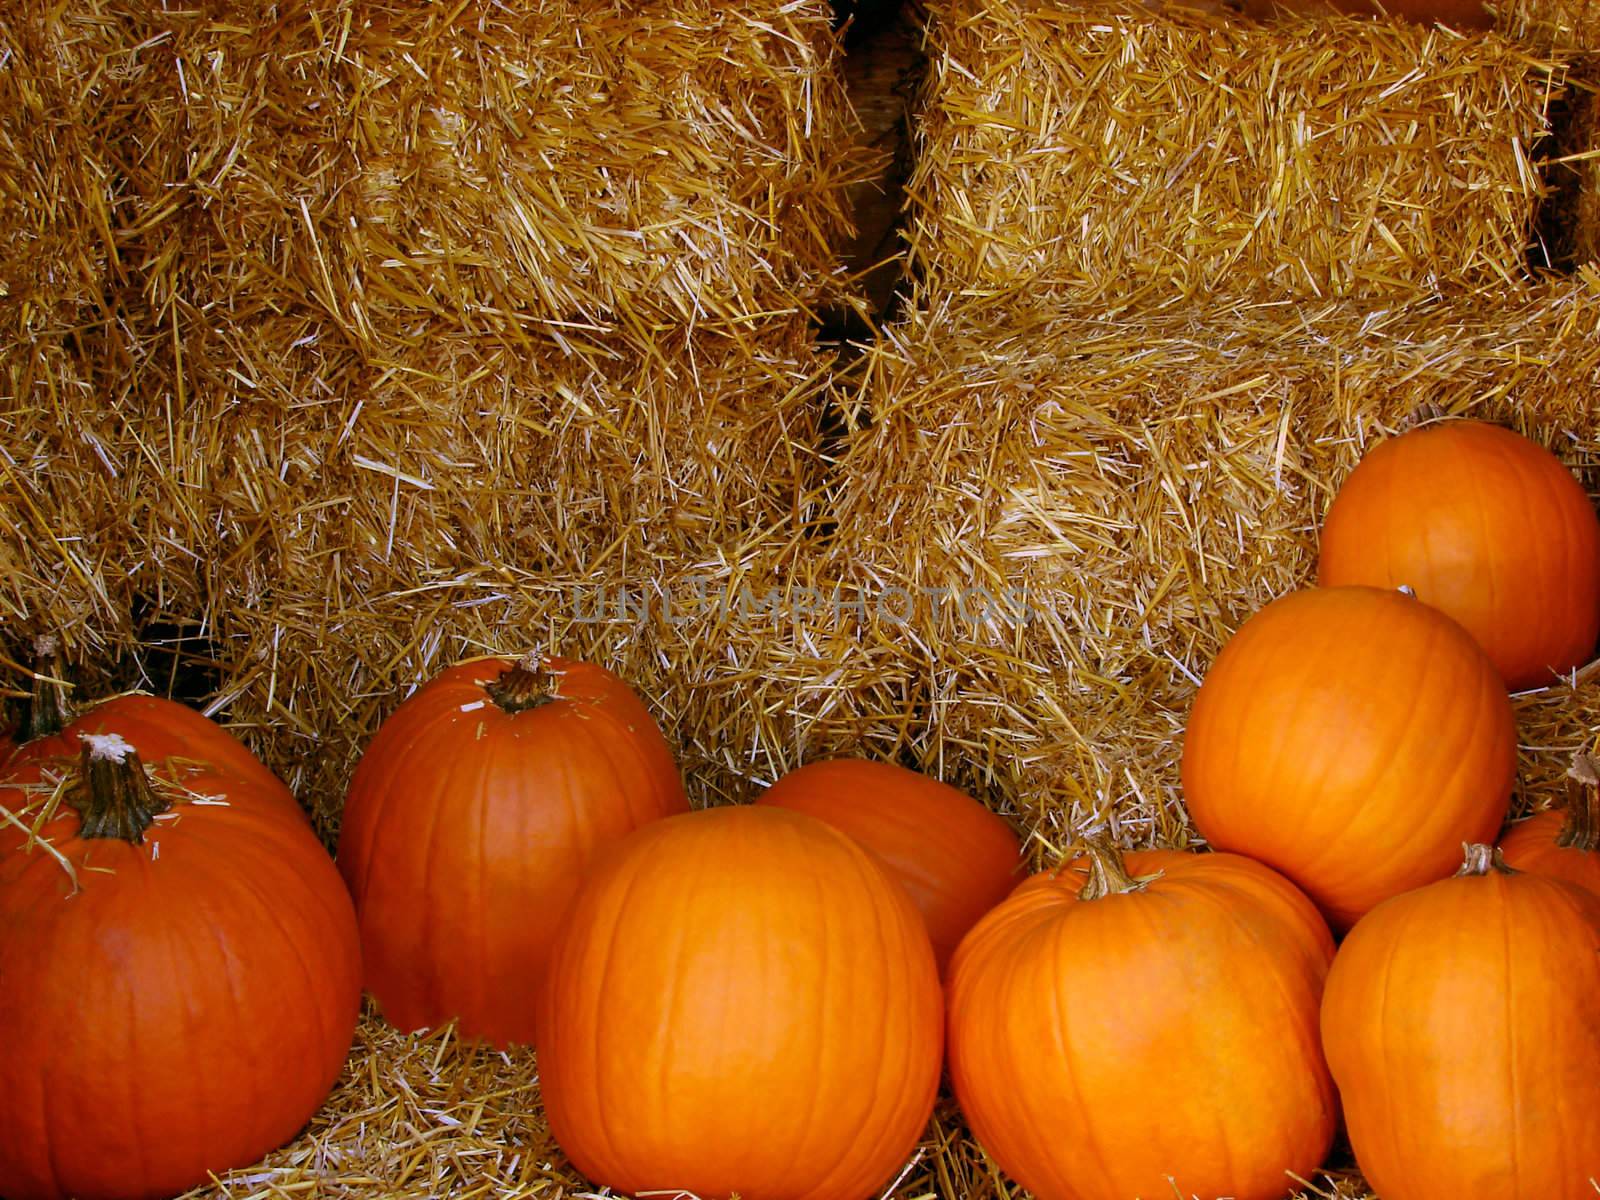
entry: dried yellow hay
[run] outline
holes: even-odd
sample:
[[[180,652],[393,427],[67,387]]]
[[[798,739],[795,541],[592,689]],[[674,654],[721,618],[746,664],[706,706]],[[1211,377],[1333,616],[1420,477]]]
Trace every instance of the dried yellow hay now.
[[[850,234],[844,193],[868,167],[853,149],[854,120],[843,88],[829,6],[821,0],[599,4],[559,0],[511,6],[473,0],[453,6],[355,4],[342,64],[348,74],[354,178],[346,197],[359,320],[381,331],[441,313],[463,327],[513,338],[568,328],[612,330],[650,346],[673,328],[731,330],[778,313],[813,313],[836,297],[841,283],[836,254]]]
[[[1507,36],[1540,52],[1566,57],[1590,54],[1600,49],[1600,3],[1595,0],[1487,0],[1487,6],[1494,15],[1497,28]]]
[[[0,53],[12,64],[0,81],[0,214],[7,218],[6,294],[27,305],[74,285],[113,323],[132,305],[134,332],[182,342],[227,322],[297,313],[370,356],[399,353],[440,326],[509,341],[611,334],[643,349],[702,330],[727,337],[783,314],[812,313],[843,295],[835,248],[849,237],[845,193],[873,164],[857,143],[825,0],[610,4],[557,0],[509,7],[482,0],[422,8],[363,0],[290,0],[265,17],[257,6],[229,3],[177,10],[150,0],[91,0],[68,7],[25,0],[0,23]],[[107,297],[98,280],[109,272],[121,294]]]
[[[213,708],[236,722],[305,801],[332,824],[355,753],[404,691],[452,659],[490,649],[602,650],[630,668],[635,632],[594,621],[587,611],[614,582],[654,578],[667,563],[743,554],[747,542],[795,536],[814,488],[827,361],[813,350],[806,326],[791,321],[787,333],[769,329],[757,346],[698,339],[689,354],[579,359],[550,348],[485,352],[473,342],[440,340],[431,363],[393,369],[342,395],[251,352],[252,380],[208,378],[179,403],[148,404],[72,380],[60,361],[14,352],[5,359],[22,403],[0,409],[0,464],[12,502],[0,508],[0,620],[11,638],[58,630],[93,691],[97,672],[136,647],[156,620],[207,639]]]
[[[1334,490],[1373,440],[1424,418],[1469,414],[1507,422],[1552,446],[1593,489],[1600,480],[1600,275],[1540,290],[1481,297],[1468,307],[1251,306],[1123,320],[1066,315],[1050,304],[913,313],[871,352],[854,411],[858,427],[839,465],[837,561],[858,581],[925,594],[936,588],[1025,596],[1027,619],[998,603],[987,623],[950,605],[920,611],[899,636],[907,676],[923,678],[925,721],[910,753],[1013,803],[1043,845],[1063,839],[1101,813],[1130,839],[1181,843],[1189,837],[1176,772],[1191,694],[1222,641],[1259,605],[1312,579],[1317,527]],[[1523,807],[1537,805],[1600,722],[1600,679],[1587,677],[1523,698]]]
[[[1524,277],[1542,181],[1534,154],[1549,130],[1549,106],[1563,86],[1564,69],[1503,38],[1348,17],[1291,17],[1263,25],[1184,12],[1032,0],[945,0],[931,8],[929,77],[920,116],[918,164],[909,186],[910,259],[929,304],[948,296],[1052,295],[1088,307],[1160,306],[1220,295],[1265,298],[1403,297],[1511,283]]]

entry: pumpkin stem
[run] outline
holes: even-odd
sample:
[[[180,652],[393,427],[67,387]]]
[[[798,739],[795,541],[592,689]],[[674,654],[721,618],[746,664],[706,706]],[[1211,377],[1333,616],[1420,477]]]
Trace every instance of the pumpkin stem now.
[[[1485,844],[1471,844],[1463,843],[1464,855],[1464,865],[1457,871],[1457,876],[1486,876],[1493,872],[1507,875],[1516,874],[1515,870],[1507,865],[1499,848]]]
[[[509,715],[539,707],[557,699],[558,676],[546,668],[537,656],[531,655],[515,664],[486,686],[485,690],[491,701]]]
[[[52,635],[40,635],[34,642],[35,658],[32,695],[28,710],[17,730],[16,741],[21,744],[57,734],[71,721],[73,716],[67,697],[67,685],[62,676],[59,641]]]
[[[1567,776],[1567,819],[1557,841],[1557,846],[1588,852],[1600,850],[1600,764],[1588,753],[1580,751],[1576,755]]]
[[[1083,839],[1084,852],[1088,862],[1088,879],[1078,894],[1081,900],[1095,900],[1110,896],[1145,890],[1151,877],[1135,878],[1128,873],[1119,850],[1104,836]]]
[[[79,836],[83,838],[116,838],[136,845],[142,843],[144,834],[157,815],[171,806],[155,790],[137,753],[129,743],[117,734],[82,734],[83,748],[80,781],[67,801],[81,814]]]

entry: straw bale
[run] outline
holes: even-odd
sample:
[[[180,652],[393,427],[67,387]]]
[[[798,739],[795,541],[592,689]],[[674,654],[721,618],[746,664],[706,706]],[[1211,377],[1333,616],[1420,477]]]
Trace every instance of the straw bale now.
[[[815,487],[817,431],[828,369],[801,322],[751,345],[697,339],[693,355],[584,357],[506,347],[490,355],[470,340],[440,341],[433,361],[368,377],[350,373],[351,392],[328,391],[313,372],[263,370],[251,380],[206,376],[182,398],[151,403],[68,376],[72,355],[6,355],[17,404],[0,406],[0,458],[14,503],[0,507],[0,621],[10,639],[57,630],[93,688],[97,669],[138,648],[144,618],[201,631],[211,644],[212,707],[232,718],[331,828],[355,752],[403,692],[451,659],[487,650],[596,649],[610,635],[609,655],[629,667],[630,627],[586,619],[581,603],[596,603],[619,582],[660,576],[663,564],[742,554],[746,542],[796,535]],[[266,361],[248,346],[239,361]]]
[[[179,10],[148,0],[91,0],[68,7],[26,0],[0,26],[0,52],[15,64],[0,80],[0,214],[7,218],[6,292],[22,299],[72,283],[92,294],[109,267],[123,288],[160,308],[180,301],[175,338],[248,313],[303,308],[372,354],[415,344],[427,322],[516,341],[569,329],[627,336],[643,348],[687,328],[730,333],[780,313],[813,312],[844,286],[834,248],[849,237],[845,192],[874,162],[857,143],[824,0],[612,4],[559,0],[509,7],[485,0],[420,8],[374,0],[286,0],[264,21],[259,7],[227,2]]]
[[[874,347],[854,402],[856,429],[839,464],[836,559],[859,580],[913,591],[985,589],[994,604],[923,606],[898,639],[924,682],[928,721],[912,751],[925,762],[941,759],[1015,805],[1042,850],[1100,815],[1132,841],[1185,842],[1190,836],[1176,780],[1182,733],[1194,688],[1229,633],[1266,601],[1313,579],[1317,526],[1338,484],[1374,440],[1423,419],[1470,414],[1509,423],[1552,447],[1592,489],[1600,482],[1600,275],[1545,290],[1482,298],[1473,307],[1248,306],[1120,320],[1068,315],[1049,303],[995,310],[985,304],[911,315]],[[1587,674],[1519,700],[1525,746],[1520,807],[1543,804],[1574,750],[1600,729],[1600,679]]]
[[[379,331],[440,312],[462,326],[517,337],[572,326],[613,330],[648,346],[675,327],[727,331],[775,312],[813,312],[839,296],[838,247],[850,238],[845,193],[873,165],[854,146],[855,123],[843,86],[829,5],[820,0],[688,0],[630,5],[557,0],[513,6],[471,0],[463,5],[359,4],[345,55],[356,173],[346,197],[361,319]]]
[[[1468,36],[1407,24],[1346,17],[1286,17],[1266,25],[1172,9],[1156,15],[1135,5],[1074,5],[1048,0],[945,0],[933,6],[928,38],[930,73],[920,114],[918,163],[908,188],[910,258],[929,305],[955,295],[1050,294],[1086,307],[1158,306],[1218,295],[1266,298],[1403,298],[1507,284],[1523,278],[1542,181],[1533,154],[1549,130],[1549,106],[1564,82],[1564,67],[1497,35]]]
[[[6,323],[30,332],[73,328],[101,303],[107,267],[110,218],[103,201],[111,168],[99,151],[104,140],[104,117],[84,95],[89,75],[78,46],[70,42],[52,43],[38,22],[23,15],[0,23],[0,151],[0,312]]]

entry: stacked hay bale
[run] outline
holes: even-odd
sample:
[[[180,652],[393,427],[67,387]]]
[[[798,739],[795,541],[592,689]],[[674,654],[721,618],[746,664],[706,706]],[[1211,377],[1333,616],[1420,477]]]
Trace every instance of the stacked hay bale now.
[[[584,618],[583,597],[660,589],[660,578],[808,521],[827,369],[809,334],[816,312],[849,299],[833,254],[848,232],[843,196],[864,170],[839,78],[830,11],[825,3],[452,5],[424,9],[358,0],[291,0],[270,13],[234,4],[173,11],[143,0],[63,7],[30,2],[4,23],[5,50],[26,69],[0,73],[0,196],[11,237],[0,353],[9,394],[0,416],[6,489],[0,606],[10,636],[61,630],[93,688],[96,667],[123,655],[148,664],[156,635],[194,649],[213,708],[239,725],[331,827],[354,754],[407,687],[462,653],[558,644],[569,653],[603,653],[675,715],[665,689],[670,663],[642,656],[637,630]]]

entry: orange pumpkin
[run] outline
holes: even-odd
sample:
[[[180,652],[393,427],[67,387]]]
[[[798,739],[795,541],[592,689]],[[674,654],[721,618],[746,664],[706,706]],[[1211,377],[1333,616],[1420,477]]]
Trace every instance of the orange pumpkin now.
[[[942,1003],[932,951],[917,910],[880,864],[842,833],[811,817],[773,807],[743,806],[702,811],[650,824],[605,855],[584,883],[552,952],[540,1025],[541,1088],[551,1129],[572,1162],[591,1179],[621,1192],[762,1200],[863,1200],[880,1192],[908,1157],[931,1113],[940,1072]]]
[[[941,972],[964,934],[1015,885],[1024,868],[1020,843],[1008,823],[960,790],[903,767],[859,758],[811,763],[783,776],[757,800],[761,804],[774,805],[818,817],[844,832],[879,857],[906,890],[924,917]]]
[[[333,865],[306,822],[249,779],[214,764],[167,765],[150,775],[122,737],[87,735],[81,761],[32,762],[13,769],[0,785],[0,805],[38,828],[36,842],[12,824],[0,825],[0,1175],[0,1193],[12,1200],[125,1200],[169,1196],[207,1182],[208,1174],[246,1165],[294,1137],[326,1097],[347,1057],[360,1003],[359,947],[351,901]],[[65,775],[63,801],[51,818],[39,811],[51,779]]]
[[[1242,856],[1155,851],[1127,855],[1126,865],[1107,847],[1094,847],[1088,871],[1080,858],[1063,871],[1033,878],[984,918],[964,940],[950,967],[948,1063],[954,1091],[977,1139],[1004,1170],[1041,1200],[1115,1200],[1173,1195],[1275,1200],[1289,1191],[1289,1170],[1307,1175],[1321,1163],[1334,1135],[1338,1107],[1317,1038],[1318,1003],[1334,946],[1329,930],[1308,899],[1280,875]]]
[[[1457,420],[1418,428],[1373,447],[1343,484],[1328,512],[1320,540],[1319,582],[1327,586],[1351,584],[1411,588],[1420,599],[1444,611],[1476,637],[1514,691],[1544,684],[1592,658],[1600,632],[1600,520],[1582,486],[1556,457],[1533,441],[1507,429],[1477,421]]]
[[[534,997],[545,954],[570,896],[595,852],[649,821],[688,809],[673,756],[646,708],[622,680],[598,666],[554,658],[530,666],[492,657],[450,667],[408,698],[382,726],[365,751],[349,787],[337,857],[356,902],[369,987],[388,1020],[405,1031],[458,1019],[461,1033],[501,1046],[532,1041]]]
[[[1196,826],[1214,847],[1251,856],[1282,872],[1309,894],[1336,928],[1346,929],[1382,899],[1449,875],[1465,840],[1491,840],[1506,817],[1515,770],[1516,732],[1511,702],[1493,666],[1465,631],[1436,610],[1400,592],[1349,586],[1298,591],[1271,603],[1245,623],[1218,655],[1193,704],[1181,761],[1187,805]]]
[[[1386,1200],[1441,1200],[1472,1196],[1502,1200],[1592,1200],[1600,1170],[1600,897],[1564,881],[1506,871],[1486,845],[1473,845],[1460,875],[1389,900],[1369,914],[1345,940],[1327,981],[1321,1026],[1328,1059],[1342,1096],[1350,1140],[1366,1178]]]
[[[1511,825],[1501,836],[1500,849],[1506,863],[1517,870],[1561,879],[1580,885],[1600,896],[1600,765],[1588,755],[1579,755],[1567,780],[1567,803],[1565,811],[1548,810]]]

